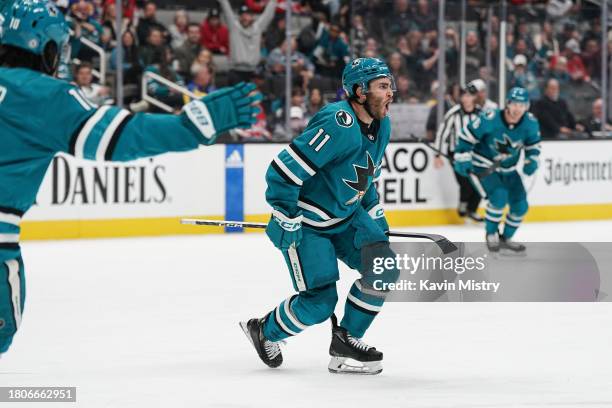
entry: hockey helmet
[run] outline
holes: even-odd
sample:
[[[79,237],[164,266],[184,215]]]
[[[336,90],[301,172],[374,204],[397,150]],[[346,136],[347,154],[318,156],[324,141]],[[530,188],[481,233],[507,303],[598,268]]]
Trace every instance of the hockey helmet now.
[[[514,87],[507,93],[506,104],[516,103],[523,104],[529,106],[530,99],[529,101],[529,95],[527,90],[521,87]]]
[[[66,52],[69,36],[69,28],[62,13],[50,0],[0,0],[0,44],[13,46],[30,52],[43,58],[43,62],[51,69],[53,65],[57,65],[58,55]]]
[[[380,59],[376,58],[358,58],[345,66],[342,76],[342,81],[343,89],[350,98],[355,95],[355,85],[360,86],[365,94],[367,92],[369,82],[375,79],[386,77],[391,79],[392,90],[395,91],[395,83],[392,75],[386,63]]]

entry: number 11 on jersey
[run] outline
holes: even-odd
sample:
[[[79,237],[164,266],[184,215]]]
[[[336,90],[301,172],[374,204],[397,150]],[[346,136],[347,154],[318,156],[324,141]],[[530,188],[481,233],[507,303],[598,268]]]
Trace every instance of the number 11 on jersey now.
[[[319,152],[324,145],[328,142],[330,138],[330,134],[325,134],[324,138],[319,143],[315,148],[314,151]],[[323,130],[322,128],[318,130],[316,134],[311,140],[308,144],[310,145],[308,146],[313,146],[317,141],[323,133],[325,133],[324,128]]]

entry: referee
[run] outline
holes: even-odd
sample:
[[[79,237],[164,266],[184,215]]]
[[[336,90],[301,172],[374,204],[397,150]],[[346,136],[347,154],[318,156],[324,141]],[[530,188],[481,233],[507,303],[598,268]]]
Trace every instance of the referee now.
[[[444,121],[438,129],[436,137],[436,148],[450,158],[452,167],[452,159],[459,135],[464,127],[480,114],[481,109],[476,103],[476,96],[478,89],[470,82],[466,87],[461,89],[459,103],[450,108],[444,117]],[[467,218],[475,222],[482,222],[485,220],[475,211],[477,211],[481,198],[479,194],[472,185],[468,178],[462,176],[455,172],[455,176],[460,188],[460,200],[458,210],[459,216],[463,218]],[[440,168],[443,164],[443,160],[440,154],[435,157],[434,164],[435,168]]]

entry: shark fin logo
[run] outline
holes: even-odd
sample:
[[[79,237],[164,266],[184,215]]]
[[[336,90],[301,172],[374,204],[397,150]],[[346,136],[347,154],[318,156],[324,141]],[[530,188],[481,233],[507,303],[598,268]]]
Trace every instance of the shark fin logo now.
[[[355,181],[344,179],[343,180],[346,185],[358,193],[355,196],[346,202],[345,205],[350,205],[362,199],[370,184],[375,175],[376,167],[370,154],[366,151],[367,159],[367,167],[363,167],[353,163],[353,166],[355,171],[356,179]]]

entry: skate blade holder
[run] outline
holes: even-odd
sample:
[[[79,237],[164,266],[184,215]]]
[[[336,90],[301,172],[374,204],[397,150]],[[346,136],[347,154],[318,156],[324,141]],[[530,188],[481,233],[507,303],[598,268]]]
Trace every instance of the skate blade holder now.
[[[332,356],[328,368],[329,372],[336,374],[368,375],[374,375],[382,372],[382,361],[361,362],[347,357],[336,357]]]

